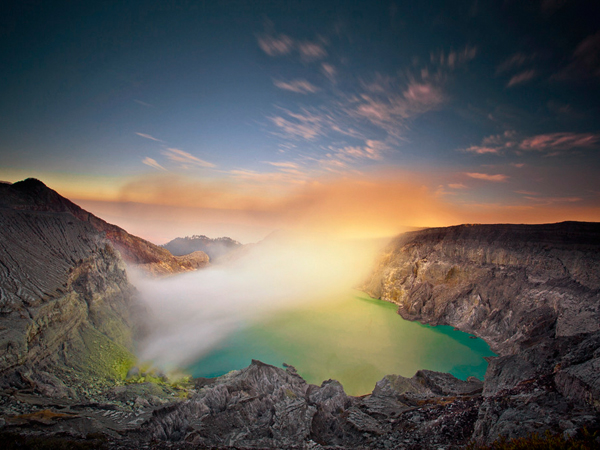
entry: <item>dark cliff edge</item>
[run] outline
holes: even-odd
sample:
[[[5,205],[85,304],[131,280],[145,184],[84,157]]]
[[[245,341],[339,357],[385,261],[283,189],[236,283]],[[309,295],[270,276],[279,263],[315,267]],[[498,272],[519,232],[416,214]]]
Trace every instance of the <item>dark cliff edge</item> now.
[[[158,276],[171,274],[199,269],[207,265],[209,261],[208,255],[203,252],[195,252],[183,258],[172,255],[168,250],[129,233],[117,226],[109,223],[84,210],[77,205],[46,186],[45,184],[38,180],[32,178],[12,184],[0,184],[0,207],[6,207],[11,209],[44,212],[69,213],[78,219],[89,224],[96,230],[104,234],[120,253],[125,262],[134,266],[151,275]]]

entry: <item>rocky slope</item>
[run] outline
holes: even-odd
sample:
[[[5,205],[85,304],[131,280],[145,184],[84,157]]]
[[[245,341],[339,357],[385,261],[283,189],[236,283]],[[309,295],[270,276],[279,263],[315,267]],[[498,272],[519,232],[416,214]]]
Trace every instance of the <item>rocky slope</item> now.
[[[487,371],[482,403],[475,426],[474,438],[490,441],[500,435],[517,436],[533,431],[574,429],[583,424],[597,423],[600,406],[600,243],[600,224],[566,222],[546,225],[469,225],[424,230],[404,234],[389,245],[364,289],[372,296],[398,304],[400,313],[404,318],[432,324],[448,324],[484,338],[501,357],[492,360]]]
[[[0,183],[0,207],[21,210],[69,213],[76,218],[88,224],[96,230],[104,234],[121,254],[126,263],[133,265],[152,275],[165,275],[198,269],[207,265],[209,261],[208,255],[203,252],[195,252],[185,258],[176,257],[167,250],[138,237],[130,234],[118,226],[110,224],[86,211],[46,186],[41,181],[34,179],[28,179],[12,184]]]
[[[127,280],[124,262],[111,243],[87,222],[81,221],[68,212],[57,212],[42,208],[36,209],[12,208],[8,207],[8,199],[4,197],[0,215],[0,387],[24,386],[43,395],[62,397],[76,397],[83,393],[75,388],[81,384],[108,383],[125,375],[129,365],[133,364],[133,335],[136,331],[137,322],[134,317],[142,312],[134,299],[134,289]],[[68,378],[72,380],[71,387],[64,383]]]
[[[254,361],[248,368],[213,379],[198,379],[184,390],[190,399],[166,402],[161,386],[155,386],[150,396],[147,384],[131,384],[110,389],[98,395],[102,402],[83,404],[54,401],[50,409],[5,417],[5,430],[26,435],[69,435],[71,440],[102,435],[109,441],[110,448],[172,448],[181,449],[204,448],[225,449],[268,448],[355,448],[359,449],[388,448],[444,448],[451,442],[453,447],[467,443],[472,432],[474,420],[480,404],[482,383],[476,380],[461,382],[450,375],[421,370],[411,380],[391,375],[380,381],[371,395],[360,397],[347,396],[338,381],[328,380],[320,386],[307,384],[290,365],[285,370]]]
[[[174,255],[179,256],[187,255],[193,252],[201,251],[207,254],[212,262],[237,249],[243,246],[242,244],[228,237],[222,237],[213,239],[203,235],[195,235],[190,237],[176,238],[161,246]]]
[[[517,352],[534,341],[549,337],[571,336],[600,330],[600,307],[598,293],[600,286],[600,224],[566,222],[561,224],[539,225],[480,225],[430,229],[404,234],[388,246],[373,275],[363,288],[372,296],[396,303],[400,306],[400,314],[407,319],[433,324],[450,324],[483,337],[491,346],[493,350],[502,354]]]

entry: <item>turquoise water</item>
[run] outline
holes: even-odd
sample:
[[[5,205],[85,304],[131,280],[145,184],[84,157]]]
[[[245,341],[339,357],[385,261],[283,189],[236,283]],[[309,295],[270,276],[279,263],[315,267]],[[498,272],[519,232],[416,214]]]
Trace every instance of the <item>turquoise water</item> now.
[[[482,380],[488,365],[483,356],[495,356],[486,343],[447,326],[434,327],[404,320],[397,314],[395,305],[371,298],[357,291],[351,291],[333,299],[311,303],[293,310],[280,312],[261,322],[252,324],[232,335],[211,352],[192,364],[189,369],[194,377],[215,377],[236,369],[245,368],[254,359],[280,367],[285,363],[295,366],[299,374],[310,383],[317,384],[331,378],[342,382],[346,392],[352,395],[361,395],[371,392],[376,382],[388,374],[398,374],[410,378],[419,368],[451,373],[462,380],[473,375]]]

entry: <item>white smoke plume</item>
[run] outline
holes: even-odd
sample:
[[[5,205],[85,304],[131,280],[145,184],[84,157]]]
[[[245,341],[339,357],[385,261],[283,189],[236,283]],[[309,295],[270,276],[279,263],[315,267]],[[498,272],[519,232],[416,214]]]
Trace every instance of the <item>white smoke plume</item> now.
[[[220,341],[235,331],[281,310],[316,302],[322,302],[357,285],[363,280],[371,266],[375,252],[381,247],[381,241],[343,241],[279,235],[244,248],[228,263],[164,279],[151,280],[132,273],[132,280],[153,315],[150,334],[140,347],[140,357],[166,369],[186,366],[211,351]]]

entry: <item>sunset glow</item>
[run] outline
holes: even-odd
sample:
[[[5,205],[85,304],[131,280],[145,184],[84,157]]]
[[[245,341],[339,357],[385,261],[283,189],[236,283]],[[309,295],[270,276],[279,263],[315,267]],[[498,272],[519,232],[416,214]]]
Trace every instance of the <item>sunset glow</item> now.
[[[269,2],[184,5],[128,2],[108,8],[90,5],[73,12],[41,4],[42,12],[16,8],[9,13],[12,50],[1,53],[6,76],[0,108],[5,118],[0,147],[0,179],[12,182],[34,176],[85,208],[159,244],[184,233],[229,234],[245,242],[257,241],[276,229],[297,229],[354,238],[391,236],[407,228],[495,222],[537,223],[570,220],[600,221],[598,80],[600,36],[589,5],[542,1],[536,8],[514,2],[492,5],[464,2],[464,14],[446,3],[414,9],[396,2],[346,4],[335,2],[273,4]]]

